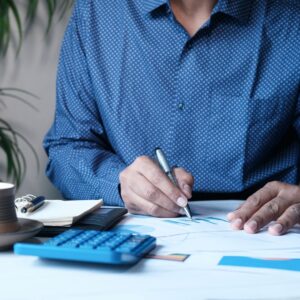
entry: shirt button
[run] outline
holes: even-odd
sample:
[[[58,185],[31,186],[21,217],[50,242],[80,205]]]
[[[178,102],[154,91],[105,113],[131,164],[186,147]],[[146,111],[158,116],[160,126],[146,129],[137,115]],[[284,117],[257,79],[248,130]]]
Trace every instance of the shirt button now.
[[[185,107],[185,106],[184,102],[180,102],[180,104],[179,102],[177,106],[179,110],[183,111]]]

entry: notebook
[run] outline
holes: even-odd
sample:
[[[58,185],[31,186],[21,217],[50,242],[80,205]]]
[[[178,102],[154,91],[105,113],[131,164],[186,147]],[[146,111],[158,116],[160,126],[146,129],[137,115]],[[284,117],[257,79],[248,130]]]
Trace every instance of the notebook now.
[[[120,207],[106,207],[102,206],[101,208],[97,209],[89,214],[84,216],[70,227],[62,226],[45,226],[38,234],[39,237],[52,237],[64,232],[70,228],[85,230],[108,230],[114,227],[123,217],[128,212],[127,209]]]
[[[102,199],[98,200],[46,200],[43,206],[35,211],[28,214],[24,214],[19,211],[17,213],[18,218],[24,218],[33,220],[37,220],[41,222],[46,226],[70,226],[84,216],[101,207],[103,203]]]

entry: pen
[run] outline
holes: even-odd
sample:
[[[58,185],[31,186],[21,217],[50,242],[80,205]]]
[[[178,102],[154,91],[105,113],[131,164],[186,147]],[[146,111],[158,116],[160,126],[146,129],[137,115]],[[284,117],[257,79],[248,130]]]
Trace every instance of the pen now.
[[[155,151],[158,162],[161,167],[165,173],[167,175],[174,185],[178,187],[178,184],[176,179],[167,161],[166,157],[163,152],[162,149],[158,148],[156,148]],[[185,210],[186,216],[190,219],[192,219],[192,216],[191,211],[188,204],[184,208],[184,212]]]
[[[43,196],[39,196],[35,198],[34,199],[27,203],[21,208],[21,212],[23,213],[32,212],[36,210],[40,207],[45,203],[45,197]]]

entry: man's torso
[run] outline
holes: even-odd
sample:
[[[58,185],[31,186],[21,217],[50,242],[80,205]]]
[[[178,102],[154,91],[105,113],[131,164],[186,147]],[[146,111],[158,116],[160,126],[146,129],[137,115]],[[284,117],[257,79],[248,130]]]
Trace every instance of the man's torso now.
[[[300,6],[294,1],[243,1],[235,7],[228,1],[219,1],[223,5],[215,10],[211,20],[191,39],[174,18],[163,0],[147,1],[139,0],[119,1],[85,1],[86,32],[84,45],[95,96],[105,131],[108,147],[120,156],[125,163],[130,164],[137,156],[144,155],[154,156],[154,148],[159,146],[164,149],[171,163],[184,167],[195,176],[195,189],[207,192],[238,192],[275,179],[293,183],[299,180],[299,144],[296,129],[296,108],[298,104],[300,69]]]

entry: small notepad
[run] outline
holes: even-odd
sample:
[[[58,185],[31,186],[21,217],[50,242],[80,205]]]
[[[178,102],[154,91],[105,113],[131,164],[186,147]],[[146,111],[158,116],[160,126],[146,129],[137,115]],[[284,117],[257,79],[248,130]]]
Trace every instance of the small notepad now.
[[[103,203],[102,199],[98,200],[46,200],[44,205],[39,209],[29,214],[25,214],[18,212],[17,213],[18,218],[23,218],[40,221],[46,226],[70,226],[84,216],[97,209],[101,207]]]

